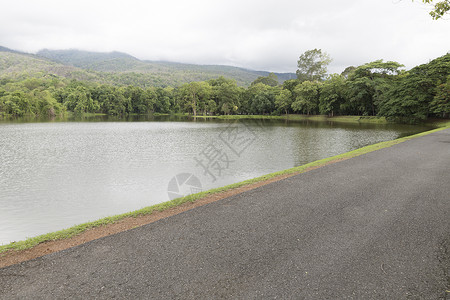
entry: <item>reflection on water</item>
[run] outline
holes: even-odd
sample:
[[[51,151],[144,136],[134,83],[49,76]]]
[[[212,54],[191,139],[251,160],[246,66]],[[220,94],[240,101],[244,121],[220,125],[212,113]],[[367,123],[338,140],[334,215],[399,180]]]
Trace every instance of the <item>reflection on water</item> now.
[[[27,120],[0,122],[0,244],[57,230],[110,215],[126,212],[169,200],[168,184],[176,175],[184,173],[193,175],[199,179],[204,190],[240,181],[342,153],[374,143],[392,139],[430,129],[416,126],[356,124],[352,125],[333,124],[328,122],[288,122],[284,120],[251,120],[243,121],[200,119],[193,122],[184,117],[132,117],[123,118],[97,117],[78,120]],[[206,170],[202,165],[210,163]]]

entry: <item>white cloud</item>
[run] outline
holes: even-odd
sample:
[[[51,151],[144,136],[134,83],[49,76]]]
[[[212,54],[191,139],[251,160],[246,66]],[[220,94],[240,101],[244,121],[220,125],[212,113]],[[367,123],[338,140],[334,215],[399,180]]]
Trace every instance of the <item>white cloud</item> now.
[[[15,0],[3,5],[0,14],[0,45],[20,50],[34,52],[44,48],[60,49],[71,48],[99,51],[123,51],[143,59],[176,61],[190,63],[215,64],[227,64],[262,70],[295,72],[298,56],[308,49],[319,48],[329,53],[334,59],[330,67],[330,72],[341,72],[346,66],[362,64],[377,59],[394,60],[405,64],[407,68],[444,54],[450,50],[450,20],[432,20],[428,13],[429,8],[419,1],[397,0],[287,1],[222,0],[214,1],[199,0],[183,1],[179,0],[159,1],[98,1]]]

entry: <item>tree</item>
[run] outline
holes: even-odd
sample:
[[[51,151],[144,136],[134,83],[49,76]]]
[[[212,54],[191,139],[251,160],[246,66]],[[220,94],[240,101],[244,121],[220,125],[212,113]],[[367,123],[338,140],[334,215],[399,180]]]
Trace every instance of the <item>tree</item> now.
[[[215,101],[213,100],[209,100],[207,103],[206,107],[206,111],[207,111],[209,115],[214,115],[217,110],[217,105]]]
[[[171,108],[174,112],[175,108],[171,106],[171,102],[173,99],[173,93],[174,89],[170,87],[165,87],[167,88],[156,88],[156,98],[154,107],[154,111],[160,113],[167,113],[171,112]]]
[[[8,94],[2,97],[2,108],[5,113],[15,116],[22,116],[33,112],[31,110],[31,105],[29,97],[21,91],[17,91],[10,94]]]
[[[430,104],[430,109],[432,113],[441,114],[442,114],[443,119],[444,118],[450,114],[450,76],[448,76],[446,82],[441,84],[437,87],[437,92],[433,100]]]
[[[261,76],[251,83],[251,85],[254,85],[258,83],[261,83],[274,87],[278,85],[278,76],[273,73],[271,73],[267,76]]]
[[[240,96],[241,92],[235,80],[227,79],[223,77],[219,77],[219,78],[208,81],[211,85],[213,90],[212,97],[217,104],[216,110],[223,113],[228,114],[235,112],[239,109],[240,105]]]
[[[398,122],[409,123],[415,123],[426,119],[428,115],[428,110],[427,105],[428,99],[428,95],[421,93],[417,94],[417,87],[427,83],[417,77],[406,76],[396,83],[386,92],[386,101],[381,104],[378,115]]]
[[[400,68],[404,66],[394,61],[383,62],[383,60],[378,60],[358,67],[349,74],[347,83],[350,100],[356,109],[356,113],[364,115],[370,115],[375,116],[377,112],[377,107],[379,102],[383,101],[384,92],[388,87],[390,81],[401,72]]]
[[[193,112],[194,117],[198,116],[197,115],[197,109],[200,108],[201,110],[205,108],[206,103],[211,95],[211,86],[206,82],[192,82],[183,85],[180,90],[181,96],[184,101],[185,107]]]
[[[131,106],[130,113],[145,114],[149,113],[153,111],[156,100],[156,93],[153,88],[149,88],[145,90],[139,87],[131,86],[127,86],[123,92],[124,97],[130,101]]]
[[[49,91],[45,90],[45,91],[35,93],[35,96],[37,100],[37,109],[36,113],[40,116],[54,117],[64,112],[64,108],[63,108],[62,104],[58,103],[55,98],[51,95]]]
[[[432,11],[429,13],[434,20],[436,20],[442,17],[447,13],[450,11],[450,0],[443,0],[445,1],[440,1],[436,3],[434,3],[434,7]],[[424,3],[433,4],[434,0],[422,0],[423,2]]]
[[[252,114],[265,114],[270,113],[274,110],[275,94],[274,92],[275,88],[269,86],[261,83],[258,83],[249,87],[247,91],[247,95],[249,104],[248,112]]]
[[[296,96],[296,100],[291,105],[293,110],[302,112],[307,114],[316,113],[318,108],[320,92],[321,83],[309,81],[305,81],[300,84],[296,86],[294,92]]]
[[[431,115],[440,116],[445,115],[447,107],[446,100],[448,97],[448,88],[447,81],[450,74],[450,53],[433,60],[427,64],[419,65],[400,77],[398,81],[395,81],[386,93],[383,101],[380,106],[380,110],[378,115],[397,121],[409,123],[415,123],[426,119]]]
[[[157,96],[155,89],[155,88],[150,87],[150,88],[145,89],[140,98],[139,104],[136,108],[137,113],[148,113],[153,112],[155,107]]]
[[[123,90],[112,86],[103,85],[95,88],[92,94],[94,101],[98,103],[102,112],[111,115],[124,115],[130,112],[131,103],[129,98],[124,97]]]
[[[341,105],[347,101],[346,94],[346,81],[344,76],[336,74],[332,74],[323,84],[321,89],[319,103],[319,110],[321,114],[328,114],[334,116],[339,110],[340,112]]]
[[[382,60],[377,60],[360,66],[353,71],[353,73],[358,73],[357,76],[360,75],[367,76],[372,79],[377,76],[386,77],[390,75],[397,75],[402,71],[399,69],[405,66],[401,64],[393,61],[389,61],[385,62],[381,59]]]
[[[341,75],[347,79],[350,74],[355,70],[356,70],[356,67],[352,66],[350,66],[346,68],[341,74]]]
[[[279,94],[275,96],[275,106],[279,109],[285,112],[286,116],[287,115],[289,110],[291,107],[293,101],[292,100],[292,94],[289,90],[285,89],[281,89],[283,90],[280,90]]]
[[[292,94],[297,85],[300,84],[299,80],[295,79],[291,79],[283,82],[282,88],[285,89],[289,90]]]
[[[89,113],[96,112],[99,108],[98,102],[93,100],[90,92],[87,88],[80,86],[76,88],[68,88],[67,92],[63,98],[63,103],[67,109],[67,110],[75,112],[79,114],[88,112]]]
[[[297,64],[298,68],[296,72],[297,76],[300,81],[305,81],[307,80],[312,81],[316,80],[320,81],[324,78],[327,72],[327,67],[331,62],[332,60],[328,54],[324,52],[320,49],[313,49],[305,52],[300,56]]]
[[[290,79],[292,80],[287,80],[283,82],[282,88],[286,90],[289,90],[291,94],[291,98],[290,99],[291,103],[295,101],[295,95],[294,91],[296,86],[300,84],[300,81],[297,79]]]

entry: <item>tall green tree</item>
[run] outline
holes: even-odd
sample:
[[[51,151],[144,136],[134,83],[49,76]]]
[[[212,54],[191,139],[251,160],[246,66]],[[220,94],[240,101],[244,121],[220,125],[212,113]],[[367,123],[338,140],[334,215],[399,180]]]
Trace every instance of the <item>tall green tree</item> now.
[[[431,116],[440,116],[448,114],[446,103],[447,81],[450,74],[450,53],[426,63],[415,67],[394,82],[385,95],[385,101],[381,103],[380,108],[379,115],[400,122],[415,123],[426,119]]]
[[[212,99],[208,101],[205,108],[208,115],[214,115],[217,111],[218,110],[217,103],[213,100]]]
[[[381,59],[358,67],[350,73],[347,81],[347,85],[350,99],[356,109],[356,113],[360,115],[370,115],[375,116],[377,113],[378,104],[383,101],[384,91],[388,88],[389,84],[401,71],[400,68],[404,66],[393,61],[384,62]]]
[[[292,100],[292,93],[287,89],[281,89],[275,97],[275,104],[276,108],[282,111],[284,111],[286,115],[287,115],[291,107],[293,101]]]
[[[130,112],[138,114],[146,114],[154,111],[154,106],[156,102],[157,95],[154,88],[151,87],[146,89],[145,90],[139,87],[133,86],[127,86],[123,91],[124,97],[128,99],[131,105]]]
[[[254,85],[258,83],[261,83],[274,87],[278,85],[278,76],[273,73],[271,73],[267,76],[261,76],[251,83],[251,85]]]
[[[237,84],[235,80],[227,79],[223,77],[218,77],[220,78],[208,81],[212,86],[213,93],[212,94],[212,98],[216,103],[216,111],[226,114],[236,113],[240,107],[241,91]]]
[[[66,106],[67,110],[75,112],[79,114],[84,113],[89,113],[96,112],[100,108],[98,102],[92,99],[90,91],[84,87],[80,86],[74,89],[70,89],[64,102],[65,106]]]
[[[352,66],[350,66],[346,68],[341,74],[343,77],[347,79],[350,74],[355,70],[356,70],[356,67]]]
[[[262,83],[258,83],[249,87],[247,91],[247,96],[249,101],[249,105],[248,112],[251,114],[267,114],[273,112],[275,107],[275,97],[276,91],[275,93],[276,88],[266,85]]]
[[[319,110],[321,114],[327,114],[333,116],[341,111],[341,105],[345,103],[347,100],[346,80],[344,76],[336,74],[332,74],[323,84],[321,88],[320,94],[319,105]]]
[[[37,100],[36,113],[37,115],[42,116],[50,117],[51,118],[61,114],[65,111],[63,105],[57,102],[57,101],[48,90],[43,90],[45,91],[36,91],[34,94]]]
[[[1,98],[2,108],[5,113],[14,116],[22,116],[33,113],[31,103],[31,99],[27,94],[20,91],[16,91],[5,95]]]
[[[319,105],[320,93],[321,83],[316,81],[315,82],[309,81],[305,81],[298,85],[297,85],[294,91],[296,99],[291,105],[293,110],[299,112],[305,113],[308,115],[317,113]]]
[[[314,80],[320,81],[324,78],[327,72],[327,67],[331,62],[332,60],[328,54],[320,49],[313,49],[305,52],[300,56],[297,65],[298,68],[296,72],[297,78],[301,81],[316,81]]]
[[[448,117],[450,114],[450,76],[448,76],[446,82],[441,84],[437,86],[436,90],[436,94],[430,104],[430,111],[433,113],[440,115],[444,118]]]
[[[155,103],[154,106],[154,111],[160,113],[170,113],[171,111],[175,112],[176,111],[175,107],[173,107],[174,90],[172,87],[168,87],[162,88],[159,87],[155,89],[156,97]]]
[[[129,98],[126,98],[123,94],[123,89],[105,85],[101,85],[103,86],[96,87],[94,92],[93,97],[98,103],[100,107],[100,111],[106,114],[113,115],[125,115],[130,112],[129,110],[131,106]]]
[[[184,102],[186,108],[193,113],[194,117],[197,116],[197,111],[200,107],[200,110],[204,109],[207,102],[210,98],[212,89],[208,82],[192,82],[183,85],[180,90],[180,94]]]

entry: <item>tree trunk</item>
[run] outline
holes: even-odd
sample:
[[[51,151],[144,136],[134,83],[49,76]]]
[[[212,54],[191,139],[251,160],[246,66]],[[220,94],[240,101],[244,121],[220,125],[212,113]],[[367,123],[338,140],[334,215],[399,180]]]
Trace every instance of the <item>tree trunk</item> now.
[[[193,97],[193,112],[194,118],[195,118],[197,114],[196,111],[196,96],[194,92]]]

